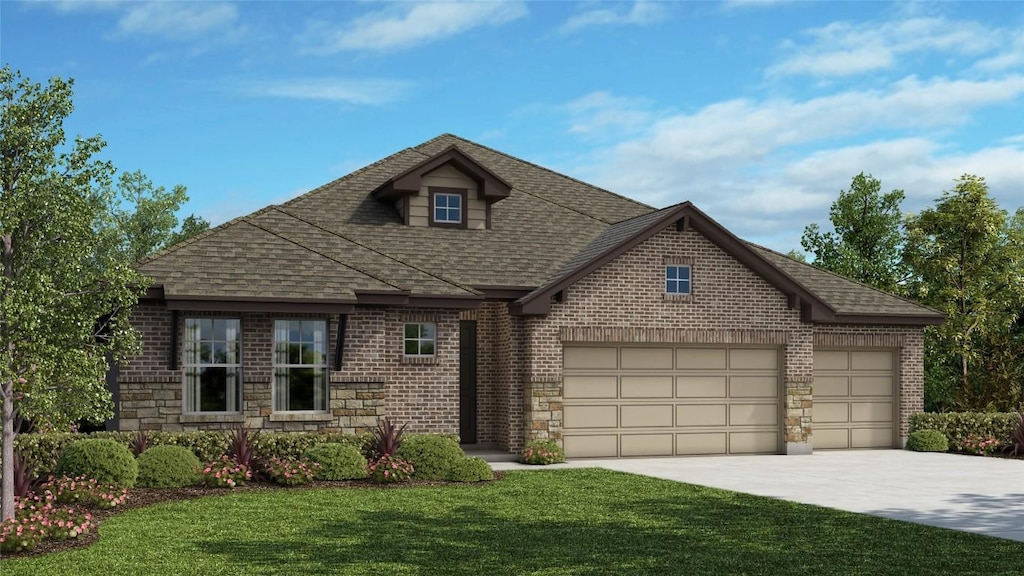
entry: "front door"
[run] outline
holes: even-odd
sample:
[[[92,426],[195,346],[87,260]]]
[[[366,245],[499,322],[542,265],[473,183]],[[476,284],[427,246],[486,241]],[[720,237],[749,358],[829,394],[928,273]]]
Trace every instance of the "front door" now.
[[[460,325],[460,438],[462,444],[477,444],[477,322],[473,320],[461,320]]]

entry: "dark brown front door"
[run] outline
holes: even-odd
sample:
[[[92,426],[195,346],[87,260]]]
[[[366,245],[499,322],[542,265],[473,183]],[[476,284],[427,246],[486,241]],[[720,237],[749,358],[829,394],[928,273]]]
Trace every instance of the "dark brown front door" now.
[[[460,436],[462,444],[477,444],[477,322],[473,320],[461,320],[460,325]]]

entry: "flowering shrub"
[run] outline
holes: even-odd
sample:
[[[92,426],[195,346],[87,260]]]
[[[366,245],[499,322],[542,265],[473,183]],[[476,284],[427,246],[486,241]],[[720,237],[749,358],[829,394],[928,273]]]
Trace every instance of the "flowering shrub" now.
[[[226,456],[222,456],[220,459],[206,465],[203,469],[201,474],[203,483],[208,487],[223,488],[233,488],[243,485],[253,477],[248,467],[238,463]]]
[[[959,451],[975,455],[988,456],[993,454],[1002,450],[1002,443],[997,438],[990,436],[978,436],[970,435],[959,443],[956,447]]]
[[[320,465],[305,458],[297,459],[291,459],[272,457],[266,463],[265,470],[268,478],[275,483],[291,486],[308,483],[313,479]]]
[[[95,529],[95,523],[91,514],[72,507],[55,507],[56,496],[48,489],[43,497],[23,498],[16,498],[15,518],[0,523],[0,552],[11,553],[32,551],[42,539],[64,540],[71,539]]]
[[[526,464],[539,465],[545,465],[563,462],[565,461],[564,452],[560,446],[553,440],[533,440],[527,444],[522,454],[521,461]]]
[[[414,466],[406,461],[396,457],[390,455],[383,456],[371,462],[368,467],[369,477],[372,481],[379,483],[391,483],[407,481],[411,478],[414,472]]]
[[[43,486],[42,491],[43,497],[59,503],[74,503],[101,509],[110,509],[122,504],[128,499],[128,489],[111,484],[107,485],[100,484],[96,479],[80,476],[71,478],[63,476],[58,478],[51,477]]]

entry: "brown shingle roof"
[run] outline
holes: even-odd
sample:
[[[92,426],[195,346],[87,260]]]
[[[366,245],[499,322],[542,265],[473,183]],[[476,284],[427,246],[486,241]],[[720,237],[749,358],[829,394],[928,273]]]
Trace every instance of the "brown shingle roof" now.
[[[357,291],[392,291],[439,297],[472,297],[478,293],[472,286],[539,287],[535,294],[553,286],[608,249],[657,224],[671,207],[658,211],[646,205],[458,137],[445,134],[417,146],[403,150],[287,202],[229,222],[140,262],[138,268],[162,286],[168,297],[257,297],[320,300],[351,300]],[[492,205],[490,230],[472,230],[405,226],[395,207],[372,197],[372,192],[393,177],[452,147],[512,186],[510,196]],[[909,315],[936,314],[913,303],[789,259],[757,245],[750,248],[772,268],[771,273],[793,280],[839,314]]]

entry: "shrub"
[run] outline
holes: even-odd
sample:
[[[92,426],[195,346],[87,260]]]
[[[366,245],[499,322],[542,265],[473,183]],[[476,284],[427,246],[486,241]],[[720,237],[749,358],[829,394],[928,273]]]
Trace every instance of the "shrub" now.
[[[204,485],[208,487],[219,488],[233,488],[243,485],[253,477],[249,468],[232,460],[228,456],[224,455],[219,459],[208,464],[201,470],[201,478]]]
[[[404,424],[399,428],[389,420],[386,416],[383,420],[379,420],[374,435],[371,452],[374,459],[377,459],[395,454],[402,444],[404,432],[408,423]]]
[[[134,456],[137,458],[149,448],[149,437],[145,430],[136,434],[130,441],[130,447]]]
[[[1011,435],[1008,447],[1007,447],[1012,457],[1019,455],[1024,456],[1024,411],[1017,413],[1017,425],[1014,429]]]
[[[14,498],[26,498],[38,491],[42,483],[37,476],[33,462],[24,457],[19,451],[15,451],[13,460]]]
[[[44,497],[58,503],[73,503],[101,509],[108,509],[116,507],[124,503],[128,497],[128,489],[112,484],[103,484],[94,479],[83,476],[71,477],[61,476],[63,477],[52,478],[42,487]]]
[[[906,445],[907,450],[923,452],[944,452],[948,451],[949,447],[947,438],[940,432],[936,430],[919,430],[909,434]]]
[[[233,460],[239,464],[244,466],[248,469],[252,469],[254,457],[253,442],[259,439],[259,431],[255,430],[251,432],[240,426],[229,434],[228,448],[226,454]]]
[[[481,458],[473,457],[467,457],[459,460],[454,463],[449,471],[448,480],[456,482],[476,482],[493,480],[494,476],[493,471],[487,462]]]
[[[305,456],[320,465],[316,472],[316,478],[320,480],[342,480],[366,478],[368,473],[367,469],[368,463],[366,459],[355,446],[329,442],[315,445],[305,451]]]
[[[16,499],[15,518],[0,523],[0,553],[14,553],[31,551],[42,539],[61,540],[71,539],[95,529],[95,525],[92,514],[73,507],[57,507],[52,493],[48,493],[45,497],[21,498]]]
[[[392,483],[408,481],[414,473],[415,469],[413,465],[406,461],[393,455],[387,455],[370,462],[368,466],[369,478],[373,481],[379,483]]]
[[[97,438],[91,438],[74,442],[65,447],[57,464],[56,475],[73,476],[83,475],[96,480],[101,484],[114,484],[130,488],[134,486],[138,475],[138,464],[126,446],[113,440]]]
[[[527,443],[521,455],[521,461],[526,464],[537,465],[546,465],[564,462],[565,458],[563,449],[553,440],[534,440]]]
[[[394,455],[407,461],[415,468],[415,478],[430,480],[442,480],[447,478],[452,466],[466,456],[457,442],[448,437],[429,434],[419,434],[410,436],[404,440]]]
[[[999,439],[1009,440],[1018,424],[1017,415],[1013,413],[996,413],[965,412],[961,413],[915,413],[910,416],[909,427],[910,432],[927,429],[936,430],[944,434],[952,447],[959,445],[970,436],[981,437],[993,437]]]
[[[196,485],[199,481],[199,472],[201,468],[201,460],[190,450],[181,446],[163,445],[145,450],[137,459],[139,467],[138,486],[148,488],[170,488]]]
[[[266,461],[265,470],[268,479],[275,483],[290,486],[305,484],[313,480],[320,465],[305,458],[297,459],[290,459],[271,457]]]
[[[973,436],[973,435],[955,444],[954,448],[959,451],[971,454],[983,456],[989,456],[1002,450],[1003,446],[999,439],[991,436]]]

